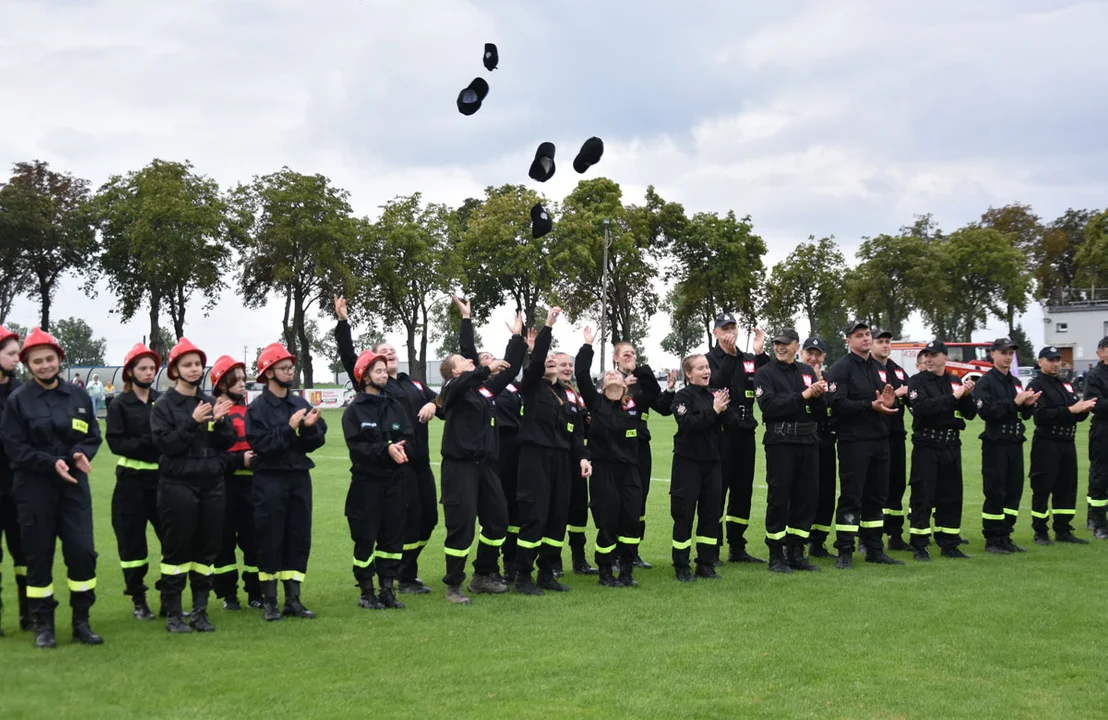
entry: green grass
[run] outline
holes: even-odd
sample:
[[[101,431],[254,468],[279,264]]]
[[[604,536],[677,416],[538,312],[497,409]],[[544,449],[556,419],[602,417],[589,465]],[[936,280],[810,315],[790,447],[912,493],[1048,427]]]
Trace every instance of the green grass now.
[[[593,578],[567,577],[573,591],[564,595],[476,597],[470,607],[448,606],[442,596],[441,520],[420,572],[435,594],[405,599],[407,610],[375,612],[357,609],[350,565],[352,549],[343,513],[348,467],[336,412],[329,412],[330,442],[316,454],[314,547],[303,598],[319,619],[264,624],[258,611],[212,612],[218,633],[171,638],[160,622],[140,623],[130,618],[109,520],[114,461],[105,447],[94,463],[93,486],[99,566],[98,600],[92,624],[107,640],[99,649],[72,645],[60,551],[55,583],[61,579],[58,650],[33,651],[30,634],[16,632],[10,560],[6,560],[4,639],[0,639],[0,718],[29,717],[526,717],[1005,718],[1104,717],[1105,697],[1099,635],[1108,585],[1108,544],[1038,548],[1030,544],[1030,491],[1026,491],[1016,541],[1033,549],[1024,556],[997,557],[983,553],[980,532],[980,457],[976,439],[964,448],[966,499],[963,528],[973,559],[881,568],[858,562],[853,572],[838,572],[825,560],[821,574],[774,576],[759,567],[723,567],[721,582],[678,585],[669,566],[667,484],[658,481],[650,498],[648,534],[642,553],[656,568],[638,573],[639,589],[602,589]],[[654,417],[655,477],[669,477],[671,420]],[[763,479],[755,490],[752,548],[764,556],[762,525],[765,492]],[[1083,432],[1078,528],[1083,532],[1087,463]],[[433,444],[442,425],[434,423]]]

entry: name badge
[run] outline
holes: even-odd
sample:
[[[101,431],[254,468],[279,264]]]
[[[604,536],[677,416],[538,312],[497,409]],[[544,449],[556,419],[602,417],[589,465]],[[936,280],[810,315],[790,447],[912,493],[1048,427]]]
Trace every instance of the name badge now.
[[[627,429],[625,435],[626,438],[637,438],[637,429]]]
[[[484,397],[490,399],[494,397],[492,393],[486,387],[482,386],[478,388],[478,392]]]
[[[755,362],[751,361],[744,361],[744,368],[745,372],[749,374],[755,372]]]
[[[567,423],[567,430],[570,434],[574,431],[574,424],[572,423]]]
[[[72,420],[72,429],[82,433],[87,434],[88,432],[89,426],[86,421],[74,418]]]

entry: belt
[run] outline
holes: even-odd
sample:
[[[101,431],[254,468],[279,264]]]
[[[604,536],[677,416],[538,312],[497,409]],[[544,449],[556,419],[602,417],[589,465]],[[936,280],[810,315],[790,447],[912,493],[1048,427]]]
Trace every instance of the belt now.
[[[1076,435],[1076,425],[1070,425],[1068,426],[1052,426],[1048,428],[1044,428],[1046,432],[1045,434],[1051,438],[1068,439],[1074,439]]]
[[[775,434],[789,436],[802,436],[814,434],[817,429],[817,424],[812,422],[777,422],[769,425],[769,427]]]
[[[747,407],[744,405],[739,404],[732,407],[733,411],[739,419],[745,419],[751,415]]]
[[[159,464],[136,460],[131,458],[121,457],[118,462],[118,466],[136,470],[159,470]]]
[[[1025,431],[1024,423],[1020,422],[998,425],[996,428],[1000,435],[1001,436],[1007,438],[1019,438],[1023,436]]]
[[[952,444],[959,442],[959,431],[951,429],[939,429],[927,428],[917,431],[916,434],[919,438],[935,442]]]

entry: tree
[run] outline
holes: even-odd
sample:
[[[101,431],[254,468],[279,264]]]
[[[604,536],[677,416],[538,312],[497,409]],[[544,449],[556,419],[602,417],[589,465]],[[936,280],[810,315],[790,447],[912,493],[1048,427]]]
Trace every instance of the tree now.
[[[285,168],[273,174],[256,177],[250,185],[241,185],[233,192],[232,203],[237,217],[233,229],[241,244],[243,256],[240,292],[247,307],[264,307],[272,292],[284,300],[282,334],[289,351],[298,356],[297,381],[302,373],[304,387],[314,383],[310,338],[307,333],[308,311],[318,303],[328,304],[333,294],[346,294],[345,289],[353,286],[350,269],[357,244],[355,224],[351,216],[347,192],[333,186],[328,178],[321,175],[304,175]]]
[[[835,337],[846,323],[845,261],[832,236],[817,240],[811,235],[808,242],[798,245],[785,260],[774,266],[766,292],[767,302],[765,315],[778,318],[791,317],[798,314],[808,321],[811,333],[824,339]],[[834,362],[841,353],[841,344],[829,343],[828,363]]]
[[[1078,270],[1074,281],[1081,286],[1090,288],[1088,300],[1097,300],[1108,296],[1104,291],[1108,284],[1108,210],[1091,218],[1086,225],[1083,244],[1074,257]]]
[[[101,244],[100,269],[121,303],[111,311],[128,322],[144,304],[149,310],[151,349],[164,356],[168,348],[161,345],[163,338],[159,323],[163,305],[169,310],[175,337],[183,337],[187,303],[196,292],[203,296],[205,315],[218,301],[222,277],[221,267],[230,253],[227,241],[229,225],[228,208],[215,180],[193,173],[191,164],[156,160],[138,172],[112,176],[100,189],[94,203]],[[86,283],[86,292],[92,291],[100,272],[93,272]]]
[[[432,308],[435,304],[448,301],[451,265],[448,259],[456,232],[452,210],[442,205],[432,204],[422,207],[420,192],[409,196],[396,198],[383,206],[381,218],[373,225],[363,224],[365,249],[360,255],[359,275],[366,280],[358,297],[363,308],[376,310],[386,327],[402,327],[406,335],[409,375],[426,382],[427,347]]]
[[[700,342],[702,338],[702,331],[695,313],[695,308],[683,301],[681,286],[677,285],[670,289],[665,297],[663,309],[669,314],[671,330],[661,341],[661,346],[664,351],[677,357],[679,361],[683,360]]]
[[[1032,294],[1034,279],[1032,268],[1041,255],[1044,229],[1038,216],[1033,213],[1030,206],[1017,203],[997,208],[990,207],[982,216],[980,226],[997,230],[1004,234],[1006,238],[1025,258],[1018,281],[999,289],[995,299],[993,313],[1006,321],[1009,335],[1014,335],[1016,328],[1015,314],[1025,312]]]
[[[1,242],[0,247],[0,268],[6,269],[0,275],[0,325],[4,324],[14,304],[15,299],[26,291],[27,285],[21,270],[21,264],[20,259],[21,249],[18,243]]]
[[[1048,225],[1043,234],[1041,256],[1034,272],[1037,283],[1037,299],[1050,303],[1058,304],[1085,297],[1075,286],[1078,270],[1077,255],[1086,238],[1085,230],[1089,222],[1097,213],[1089,210],[1075,210],[1071,208]]]
[[[459,271],[462,288],[473,307],[472,317],[475,323],[485,323],[493,310],[507,302],[524,313],[525,327],[535,327],[539,319],[536,310],[541,303],[547,300],[556,274],[550,255],[551,234],[536,239],[531,236],[530,208],[538,202],[551,214],[555,210],[546,200],[533,191],[521,185],[506,185],[499,188],[487,187],[483,204],[470,212],[457,254],[460,259]]]
[[[51,334],[55,337],[66,353],[65,364],[70,367],[79,367],[88,366],[97,367],[105,365],[106,340],[102,338],[94,338],[92,329],[83,319],[68,317],[57,321]]]
[[[16,277],[14,289],[26,288],[39,299],[41,310],[39,326],[49,332],[52,297],[62,275],[70,271],[86,270],[95,264],[95,232],[91,222],[89,183],[85,180],[50,170],[47,162],[37,161],[13,165],[13,174],[8,183],[0,187],[0,248],[19,248],[15,266],[4,269]]]
[[[903,327],[913,311],[919,308],[919,298],[925,282],[925,261],[929,252],[929,240],[909,232],[896,235],[883,234],[870,238],[864,238],[856,254],[859,263],[847,272],[845,278],[847,304],[856,316],[879,324],[890,331],[895,339],[903,337]]]

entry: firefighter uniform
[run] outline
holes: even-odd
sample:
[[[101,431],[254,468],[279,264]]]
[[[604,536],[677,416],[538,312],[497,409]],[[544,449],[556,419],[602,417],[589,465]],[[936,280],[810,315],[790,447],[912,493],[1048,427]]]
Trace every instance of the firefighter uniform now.
[[[100,431],[91,400],[83,388],[60,380],[49,390],[33,380],[16,387],[8,397],[0,430],[13,481],[12,490],[16,505],[27,569],[26,586],[28,609],[36,630],[36,646],[53,647],[54,609],[53,563],[56,542],[60,538],[66,567],[75,636],[81,629],[90,635],[84,642],[100,643],[100,639],[88,630],[89,609],[95,601],[97,555],[94,549],[91,500],[88,476],[77,468],[72,456],[82,452],[91,462],[101,443]],[[53,339],[36,329],[27,337],[21,359],[25,359],[28,349],[46,344],[54,347],[61,361],[65,355]],[[65,459],[69,474],[78,481],[71,483],[58,476],[54,466],[59,459]],[[40,637],[45,642],[48,633],[50,642],[40,645]]]
[[[508,523],[505,541],[502,547],[504,577],[510,582],[515,561],[520,523],[519,509],[516,497],[518,484],[519,454],[518,435],[523,407],[518,385],[511,381],[496,398],[496,422],[499,448],[497,460],[497,473],[500,479],[507,507]]]
[[[1108,508],[1108,363],[1100,362],[1085,376],[1084,399],[1096,398],[1097,402],[1091,413],[1092,417],[1088,443],[1090,465],[1087,501],[1088,513],[1087,526],[1093,530],[1097,539],[1108,539],[1108,520],[1105,515]],[[1098,344],[1098,350],[1108,349],[1108,337],[1104,337]]]
[[[831,530],[834,519],[837,473],[836,446],[836,437],[829,407],[825,402],[822,407],[813,410],[813,417],[817,424],[818,456],[818,485],[815,512],[811,529],[809,553],[812,557],[825,557],[829,555],[824,545]]]
[[[405,501],[403,484],[408,481],[402,465],[397,464],[387,450],[392,443],[404,442],[406,448],[414,434],[407,411],[401,399],[387,393],[371,394],[363,391],[358,393],[343,414],[342,426],[351,461],[351,481],[345,504],[345,511],[354,545],[353,572],[356,584],[361,590],[360,606],[367,609],[402,608],[403,604],[396,600],[393,588],[401,564],[405,521]],[[384,362],[384,357],[363,352],[364,370],[356,375],[352,372],[356,387],[361,387],[361,379],[375,359]],[[382,603],[374,593],[374,575],[380,581]]]
[[[1072,522],[1075,512],[1077,489],[1077,456],[1075,442],[1077,425],[1088,417],[1088,413],[1072,414],[1068,408],[1079,401],[1072,384],[1052,375],[1041,373],[1028,384],[1029,391],[1043,392],[1035,406],[1034,417],[1035,429],[1032,441],[1030,479],[1032,494],[1032,522],[1036,544],[1051,544],[1047,523],[1053,515],[1053,528],[1059,541],[1084,543],[1088,542],[1073,535]],[[1061,357],[1056,348],[1048,347],[1040,351],[1040,357]]]
[[[889,437],[889,482],[885,505],[883,509],[884,523],[883,532],[889,536],[890,549],[906,549],[902,536],[906,513],[903,502],[906,486],[907,463],[906,450],[906,442],[907,434],[904,420],[907,404],[906,396],[897,396],[897,413],[889,416],[887,420],[890,426]],[[891,385],[895,391],[909,382],[905,370],[889,358],[883,366],[878,360],[877,372],[880,381]]]
[[[442,388],[441,403],[445,416],[442,446],[442,502],[447,534],[444,544],[446,571],[443,581],[456,602],[464,602],[459,589],[465,578],[465,563],[474,540],[475,521],[479,520],[481,527],[474,567],[475,578],[468,588],[474,592],[503,592],[508,589],[497,577],[499,553],[507,532],[508,510],[501,482],[496,472],[496,464],[499,452],[499,435],[496,428],[496,398],[505,390],[522,366],[526,345],[521,335],[513,335],[504,354],[510,368],[491,377],[488,368],[477,368],[446,380]],[[472,328],[470,319],[462,319],[462,325]],[[477,357],[475,350],[470,357],[476,365]]]
[[[673,524],[672,557],[678,581],[689,581],[695,579],[690,569],[690,550],[694,541],[692,531],[696,517],[697,576],[714,579],[718,576],[712,568],[718,558],[722,475],[721,471],[722,445],[726,442],[725,425],[735,420],[728,410],[718,414],[714,407],[714,392],[707,387],[690,384],[675,393],[673,411],[677,424],[674,440],[670,495]]]
[[[776,358],[755,372],[755,394],[765,427],[764,440],[767,478],[766,543],[770,550],[769,570],[787,572],[793,569],[818,570],[804,559],[804,548],[808,541],[816,508],[819,453],[816,423],[813,419],[814,412],[826,405],[821,397],[805,398],[802,394],[817,382],[814,372],[809,366],[797,362],[785,363]],[[796,334],[793,330],[791,335],[778,335],[785,343]]]
[[[236,402],[228,412],[236,437],[235,441],[223,456],[226,503],[223,534],[220,550],[216,562],[214,585],[216,595],[225,601],[225,606],[236,608],[239,574],[235,548],[241,549],[243,561],[242,579],[250,607],[261,608],[261,600],[257,554],[257,535],[255,528],[253,498],[253,469],[245,466],[245,454],[251,449],[246,437],[245,419],[247,407],[243,402]]]
[[[947,371],[942,376],[924,370],[909,380],[909,406],[913,415],[913,444],[910,487],[910,544],[918,560],[930,559],[925,553],[933,531],[936,543],[946,557],[966,557],[959,551],[963,493],[960,432],[966,428],[966,420],[976,417],[976,407],[971,393],[967,392],[959,399],[954,396],[954,390],[962,385],[961,380]],[[924,348],[947,354],[944,343],[933,341]],[[934,530],[932,530],[932,509],[934,509]]]
[[[973,392],[978,415],[985,421],[985,430],[981,433],[982,473],[984,501],[982,511],[982,528],[987,552],[1014,551],[1010,537],[1018,516],[1024,485],[1024,457],[1025,427],[1023,421],[1031,418],[1035,407],[1029,404],[1022,407],[1015,405],[1015,396],[1024,389],[1018,378],[1009,372],[1003,373],[993,367],[978,380]],[[993,349],[1001,349],[994,343]]]
[[[15,498],[13,493],[12,472],[2,444],[0,442],[0,536],[6,541],[9,554],[12,560],[17,591],[18,612],[20,629],[30,630],[31,624],[26,594],[26,559],[23,551],[21,535]],[[9,396],[20,384],[10,375],[7,382],[0,385],[0,416],[1,418]],[[3,605],[2,594],[3,543],[0,543],[0,611]],[[18,337],[13,333],[8,334],[6,339],[4,327],[0,326],[0,347],[4,344],[7,338],[11,338],[18,342]],[[4,635],[1,626],[0,636]]]
[[[651,435],[648,423],[650,412],[655,412],[662,416],[671,416],[675,391],[667,389],[663,391],[651,369],[646,365],[638,367],[633,374],[639,381],[628,386],[628,393],[638,407],[640,420],[638,431],[639,449],[638,470],[642,487],[643,506],[639,516],[639,529],[635,537],[645,538],[646,514],[646,506],[651,485],[652,463]],[[636,548],[635,565],[648,570],[652,565],[643,561]],[[653,397],[654,401],[650,403],[646,402],[645,397]]]
[[[582,475],[579,465],[579,459],[586,456],[576,452],[570,462],[569,473],[569,502],[567,516],[567,537],[571,552],[571,560],[574,573],[586,575],[597,575],[597,570],[588,565],[585,554],[586,535],[589,503],[589,480]],[[576,449],[586,447],[589,417],[583,398],[571,387],[561,382],[554,384],[555,391],[560,395],[565,404],[563,408],[567,416],[567,427],[572,426],[572,434],[571,446]],[[556,558],[555,575],[562,575],[562,558],[560,552]]]

